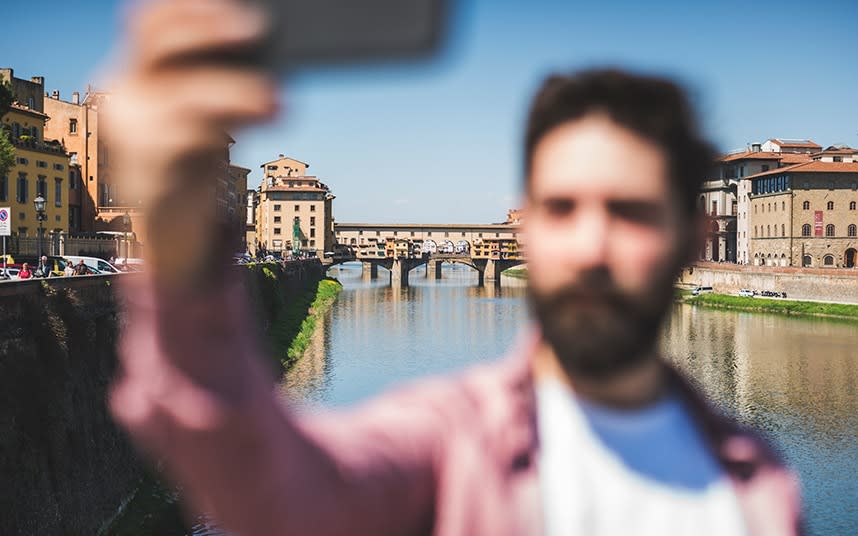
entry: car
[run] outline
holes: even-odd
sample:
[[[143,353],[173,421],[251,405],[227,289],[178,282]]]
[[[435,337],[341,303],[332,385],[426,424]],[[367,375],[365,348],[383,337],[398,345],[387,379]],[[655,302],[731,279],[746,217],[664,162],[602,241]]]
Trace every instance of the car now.
[[[75,266],[82,260],[86,266],[93,270],[93,271],[89,273],[96,274],[102,273],[107,274],[120,272],[120,270],[115,266],[103,259],[95,257],[81,256],[69,255],[65,257]]]
[[[17,280],[20,269],[16,268],[7,267],[4,272],[3,268],[0,268],[0,281],[13,280]]]
[[[741,289],[738,293],[739,296],[746,297],[753,297],[757,294],[752,290],[748,289]]]
[[[691,293],[693,296],[697,296],[701,294],[702,293],[708,292],[712,292],[713,291],[713,287],[709,286],[699,286],[694,289],[693,289]]]

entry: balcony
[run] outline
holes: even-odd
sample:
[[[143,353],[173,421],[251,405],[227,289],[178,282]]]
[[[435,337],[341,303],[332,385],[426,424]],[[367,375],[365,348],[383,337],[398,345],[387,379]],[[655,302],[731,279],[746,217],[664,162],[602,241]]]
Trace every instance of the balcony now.
[[[38,140],[29,136],[20,136],[19,138],[15,139],[10,136],[10,140],[13,146],[21,149],[59,155],[66,155],[65,149],[61,142],[57,141],[46,141]]]

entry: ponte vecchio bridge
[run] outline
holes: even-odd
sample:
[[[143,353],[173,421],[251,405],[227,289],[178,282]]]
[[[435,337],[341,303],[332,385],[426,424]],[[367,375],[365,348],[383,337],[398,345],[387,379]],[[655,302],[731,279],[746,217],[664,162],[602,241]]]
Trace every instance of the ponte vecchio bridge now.
[[[479,284],[499,284],[502,271],[525,262],[518,236],[519,226],[515,224],[392,224],[336,223],[334,229],[337,245],[337,250],[332,265],[357,259],[363,263],[363,276],[367,279],[377,278],[379,265],[390,271],[390,278],[392,286],[408,286],[409,271],[419,266],[426,264],[426,277],[441,279],[443,262],[468,265],[478,272]]]

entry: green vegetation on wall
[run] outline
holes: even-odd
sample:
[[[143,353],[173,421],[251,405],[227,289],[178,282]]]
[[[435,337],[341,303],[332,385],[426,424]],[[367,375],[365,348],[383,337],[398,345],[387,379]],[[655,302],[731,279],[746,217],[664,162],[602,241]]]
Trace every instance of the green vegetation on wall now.
[[[685,297],[682,302],[710,307],[732,309],[745,311],[810,316],[819,316],[849,319],[858,321],[858,305],[789,300],[753,297],[746,297],[718,294],[703,294],[693,297]]]

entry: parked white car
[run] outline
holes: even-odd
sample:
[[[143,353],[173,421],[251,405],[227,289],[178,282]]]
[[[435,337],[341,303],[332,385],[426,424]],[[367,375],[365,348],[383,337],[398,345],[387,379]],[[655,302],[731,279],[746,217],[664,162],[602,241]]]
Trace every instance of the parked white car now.
[[[73,265],[77,265],[82,259],[85,265],[93,269],[98,273],[108,274],[113,273],[120,273],[120,270],[106,261],[102,259],[94,257],[68,255],[63,258],[68,259]]]

